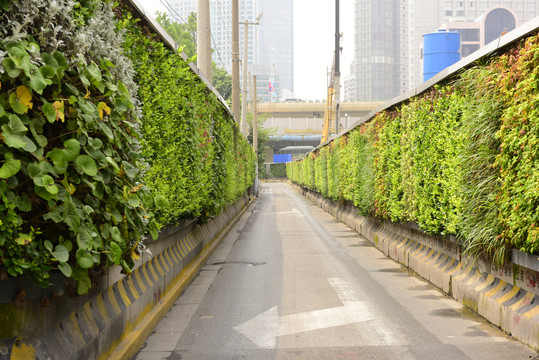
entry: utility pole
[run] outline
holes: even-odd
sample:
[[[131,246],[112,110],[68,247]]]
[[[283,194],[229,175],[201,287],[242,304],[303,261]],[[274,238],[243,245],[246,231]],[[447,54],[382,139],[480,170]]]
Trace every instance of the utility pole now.
[[[246,112],[247,92],[247,81],[248,57],[248,20],[244,20],[244,41],[243,60],[243,64],[242,93],[242,105],[241,114],[240,131],[245,135],[247,135]]]
[[[336,8],[335,12],[336,16],[336,22],[335,45],[335,62],[334,75],[335,97],[335,133],[339,133],[338,132],[340,121],[340,49],[340,37],[341,37],[339,29],[339,0],[336,0]]]
[[[257,114],[258,110],[257,95],[257,79],[255,74],[253,77],[253,145],[255,153],[256,158],[258,161],[258,133]]]
[[[257,114],[258,110],[257,95],[257,85],[256,74],[253,77],[253,146],[255,153],[255,179],[254,190],[256,195],[258,195],[258,186],[259,182],[258,171],[258,129]]]
[[[211,46],[210,13],[209,0],[198,0],[197,27],[197,66],[208,80],[212,84],[212,69]]]
[[[232,0],[232,108],[233,116],[237,122],[239,117],[240,112],[239,99],[240,90],[239,77],[239,11],[238,0]]]
[[[247,108],[247,92],[248,88],[247,86],[248,76],[247,71],[248,73],[248,25],[259,25],[259,22],[263,14],[259,14],[255,22],[250,22],[246,19],[243,23],[244,27],[243,58],[243,62],[242,95],[241,122],[240,123],[240,130],[246,137],[248,134],[248,128],[246,120]]]

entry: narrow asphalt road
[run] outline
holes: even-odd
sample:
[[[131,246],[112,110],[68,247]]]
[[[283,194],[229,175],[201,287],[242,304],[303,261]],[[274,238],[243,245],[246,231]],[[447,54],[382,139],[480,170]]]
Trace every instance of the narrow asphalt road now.
[[[397,263],[388,258],[355,232],[325,212],[283,183],[263,184],[260,196],[235,226],[198,276],[147,340],[136,356],[138,360],[170,359],[177,360],[273,359],[405,359],[536,359],[537,353],[509,337]]]

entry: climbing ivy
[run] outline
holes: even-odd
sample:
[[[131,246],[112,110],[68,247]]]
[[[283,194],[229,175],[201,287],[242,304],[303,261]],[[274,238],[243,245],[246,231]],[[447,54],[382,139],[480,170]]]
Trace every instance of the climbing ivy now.
[[[0,266],[11,276],[29,274],[42,285],[48,285],[49,271],[58,269],[66,276],[77,280],[77,291],[85,294],[91,287],[91,272],[95,273],[108,264],[118,264],[128,273],[138,252],[137,245],[148,230],[156,231],[149,219],[154,204],[152,196],[141,180],[141,172],[144,167],[136,150],[138,135],[133,105],[127,87],[115,76],[113,63],[106,58],[88,62],[82,58],[69,62],[61,51],[50,53],[41,50],[40,44],[30,34],[18,41],[3,41],[0,48],[7,55],[1,63],[0,88],[0,153],[2,157],[0,169]]]
[[[94,277],[113,264],[119,265],[125,273],[129,273],[144,247],[142,243],[148,234],[157,239],[159,227],[175,224],[180,218],[193,217],[205,221],[244,193],[254,180],[254,152],[244,137],[239,134],[232,118],[223,106],[177,54],[168,49],[146,28],[139,26],[126,6],[115,8],[113,2],[95,0],[46,2],[31,0],[0,2],[3,11],[0,15],[0,226],[0,279],[28,275],[43,286],[48,286],[51,271],[58,271],[75,280],[78,294],[84,294],[92,288]]]

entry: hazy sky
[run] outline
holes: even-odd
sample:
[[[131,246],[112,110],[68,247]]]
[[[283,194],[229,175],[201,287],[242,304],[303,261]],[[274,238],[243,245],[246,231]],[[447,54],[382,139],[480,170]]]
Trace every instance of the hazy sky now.
[[[329,0],[292,0],[294,4],[294,75],[295,97],[308,100],[325,99],[327,92],[327,68],[331,68],[333,59],[335,32],[335,1]],[[353,58],[353,43],[354,39],[353,28],[353,0],[340,0],[340,32],[344,34],[340,44],[343,49],[341,57],[341,84],[343,84],[343,77],[349,74],[349,66]],[[164,11],[164,7],[159,0],[138,0],[152,15],[156,10]]]

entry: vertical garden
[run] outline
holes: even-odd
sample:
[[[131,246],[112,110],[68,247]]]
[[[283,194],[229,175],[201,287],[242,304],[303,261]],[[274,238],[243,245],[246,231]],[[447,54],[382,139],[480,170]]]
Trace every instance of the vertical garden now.
[[[0,2],[0,278],[29,276],[42,286],[47,286],[52,272],[58,271],[75,280],[78,293],[86,293],[92,286],[92,278],[102,273],[108,265],[117,264],[128,274],[143,247],[143,239],[157,237],[160,227],[175,225],[180,219],[193,218],[205,221],[241,196],[252,184],[254,177],[254,152],[244,137],[240,135],[228,110],[192,71],[183,59],[135,16],[128,2],[16,0]]]
[[[372,119],[311,153],[302,160],[287,164],[287,173],[291,181],[336,200],[349,201],[357,207],[360,214],[403,223],[414,222],[424,231],[431,234],[458,236],[464,244],[465,251],[472,256],[488,256],[500,265],[506,261],[512,248],[531,254],[539,254],[539,98],[537,94],[539,87],[539,39],[536,32],[495,57],[481,59],[471,67],[463,70],[448,80],[405,102],[376,114]]]

